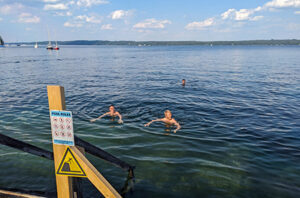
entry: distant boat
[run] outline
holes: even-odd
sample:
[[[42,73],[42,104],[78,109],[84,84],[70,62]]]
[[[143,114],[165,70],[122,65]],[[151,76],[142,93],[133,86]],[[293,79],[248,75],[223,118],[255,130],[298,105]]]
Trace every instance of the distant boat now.
[[[53,47],[50,40],[49,42],[46,49],[49,50],[53,50]]]
[[[38,48],[38,45],[36,41],[36,45],[35,43],[34,48]]]
[[[48,26],[47,25],[48,37],[49,42],[46,49],[49,50],[59,50],[59,48],[57,44],[57,40],[56,43],[56,45],[54,46],[52,46],[50,38],[50,34]]]
[[[49,50],[53,50],[53,47],[50,40],[50,35],[49,30],[47,25],[48,37],[49,42],[46,49]]]
[[[16,44],[16,46],[19,46],[17,47],[21,46],[21,45],[17,39]]]
[[[57,40],[56,42],[56,46],[52,49],[55,50],[59,50],[59,48],[57,44]]]
[[[0,47],[4,47],[4,42],[1,36],[0,37]]]

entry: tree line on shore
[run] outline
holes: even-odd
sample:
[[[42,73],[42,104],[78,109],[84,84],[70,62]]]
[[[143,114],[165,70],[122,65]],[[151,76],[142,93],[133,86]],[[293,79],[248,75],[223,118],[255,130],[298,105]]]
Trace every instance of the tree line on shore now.
[[[210,46],[217,45],[300,45],[300,40],[295,39],[281,40],[276,40],[272,39],[270,40],[255,40],[233,41],[117,41],[95,40],[84,40],[62,41],[58,41],[59,46],[60,45],[117,45],[138,46],[168,46],[189,45],[206,45]],[[35,44],[35,42],[21,42],[19,43],[9,43],[12,44]],[[39,45],[47,45],[49,41],[41,41],[43,42],[38,42]]]

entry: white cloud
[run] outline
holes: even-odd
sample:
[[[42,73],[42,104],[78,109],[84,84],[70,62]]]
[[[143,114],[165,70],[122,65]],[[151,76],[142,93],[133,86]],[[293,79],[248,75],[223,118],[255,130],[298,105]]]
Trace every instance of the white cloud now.
[[[55,3],[61,1],[59,0],[43,0],[43,2],[48,3]]]
[[[225,12],[221,14],[222,19],[224,20],[228,19],[232,19],[238,21],[242,21],[249,20],[256,21],[264,17],[262,16],[256,16],[252,17],[256,12],[261,11],[262,7],[258,7],[254,9],[242,9],[238,10],[234,9],[229,9]]]
[[[186,25],[185,29],[190,30],[198,30],[203,29],[210,26],[214,25],[215,21],[214,23],[214,18],[209,18],[203,21],[197,22],[193,22]]]
[[[240,11],[235,11],[234,15],[234,19],[239,21],[244,20],[249,20],[252,18],[250,17],[254,12],[253,10],[243,9],[238,10]]]
[[[56,11],[55,16],[72,16],[72,12],[68,11],[66,13],[62,12],[57,12]]]
[[[21,13],[18,18],[18,22],[23,23],[38,23],[40,22],[40,18],[36,16],[34,16],[30,13]]]
[[[98,24],[102,22],[102,20],[98,17],[94,15],[92,16],[82,15],[80,15],[73,18],[75,19],[71,22],[65,22],[64,25],[66,27],[70,27],[75,28],[84,27],[82,26],[86,23],[91,23]]]
[[[82,27],[82,24],[78,23],[74,23],[66,22],[64,24],[65,27],[72,27],[70,28],[76,27],[77,28]]]
[[[44,10],[67,10],[68,8],[68,6],[62,3],[58,3],[60,4],[47,4],[44,6]]]
[[[300,0],[271,0],[263,5],[253,9],[243,9],[237,10],[233,8],[229,9],[225,12],[220,15],[220,17],[210,18],[204,21],[198,22],[193,22],[188,24],[185,28],[189,30],[196,29],[202,29],[209,26],[219,24],[220,20],[233,20],[241,24],[244,24],[244,21],[256,21],[260,20],[264,18],[264,16],[258,15],[256,15],[260,12],[265,11],[273,11],[281,8],[285,8],[290,7],[295,8],[300,7]],[[293,13],[297,14],[300,14],[300,11],[296,11]]]
[[[78,6],[89,7],[93,6],[91,5],[95,5],[106,4],[110,2],[106,0],[78,0],[77,3]]]
[[[171,24],[171,21],[167,20],[157,20],[153,18],[151,19],[146,19],[145,21],[138,23],[133,26],[133,28],[145,29],[149,28],[154,29],[161,29],[165,28],[166,23],[167,24]]]
[[[101,28],[103,30],[112,30],[113,29],[111,24],[104,24],[106,25],[102,25]]]
[[[252,21],[256,21],[260,20],[264,18],[264,16],[257,16],[253,17],[249,20]]]
[[[275,8],[279,8],[294,7],[300,7],[300,0],[273,0],[271,1],[266,3],[265,6],[266,7]]]
[[[221,14],[222,19],[224,19],[224,20],[228,18],[234,13],[237,11],[234,9],[228,9],[227,11]]]
[[[86,15],[78,15],[80,16],[76,16],[75,18],[80,20],[84,20],[86,17]]]
[[[1,21],[4,19],[0,18],[0,22]]]
[[[110,14],[110,16],[113,20],[117,19],[121,19],[129,15],[130,15],[130,11],[121,10],[117,10],[115,11]]]
[[[270,11],[272,11],[277,8],[283,8],[292,7],[297,8],[295,7],[300,7],[300,0],[273,0],[264,4],[262,7],[260,6],[254,9],[242,9],[238,10],[234,9],[230,9],[223,13],[221,16],[223,20],[228,19],[232,19],[238,21],[244,21],[246,20],[255,21],[259,20],[263,18],[263,16],[252,16],[255,14],[263,10],[266,10],[266,8]]]
[[[3,14],[9,14],[13,13],[18,12],[24,8],[23,4],[17,3],[13,3],[15,4],[8,4],[0,7],[0,13]]]
[[[75,18],[75,19],[89,23],[101,23],[101,19],[100,19],[95,16],[90,16],[90,17],[86,15],[80,15],[76,17]]]

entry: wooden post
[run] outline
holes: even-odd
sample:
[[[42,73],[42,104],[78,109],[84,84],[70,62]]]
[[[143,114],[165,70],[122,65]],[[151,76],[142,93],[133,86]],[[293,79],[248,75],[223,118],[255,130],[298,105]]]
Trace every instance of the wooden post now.
[[[64,91],[64,87],[60,86],[47,86],[48,95],[49,109],[50,110],[66,110],[65,99]],[[59,198],[73,198],[74,192],[73,193],[72,182],[72,178],[66,176],[56,175],[57,196]],[[65,151],[67,147],[66,145],[61,145],[53,144],[53,148],[54,160],[55,170],[58,170],[57,169]]]
[[[107,198],[122,198],[119,194],[101,174],[97,170],[86,158],[82,152],[85,152],[80,148],[75,147],[77,146],[69,146],[63,145],[53,144],[53,153],[54,157],[55,171],[59,169],[60,163],[67,148],[70,148],[73,152],[76,158],[75,160],[79,162],[83,169],[86,174],[86,176],[97,189]],[[66,110],[64,88],[60,86],[47,86],[49,106],[49,110]],[[72,178],[69,176],[56,174],[57,196],[59,198],[74,198],[74,191],[72,187]]]
[[[86,174],[87,177],[94,186],[101,192],[104,197],[109,198],[121,198],[121,196],[119,194],[110,184],[102,175],[86,158],[80,151],[79,149],[74,146],[70,146],[70,148],[81,166],[84,170]]]

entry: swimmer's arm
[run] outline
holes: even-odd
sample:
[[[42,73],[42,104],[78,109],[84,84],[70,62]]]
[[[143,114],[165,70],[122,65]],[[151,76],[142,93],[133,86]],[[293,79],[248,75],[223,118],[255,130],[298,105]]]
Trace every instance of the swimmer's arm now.
[[[118,123],[121,124],[123,123],[122,116],[119,112],[116,112],[116,114],[119,118],[119,119]]]
[[[144,125],[146,127],[150,125],[151,123],[159,121],[164,121],[161,119],[155,119],[157,120],[153,120],[148,123]]]
[[[182,129],[181,128],[180,124],[176,121],[174,119],[174,125],[177,127],[174,131],[175,134],[178,130]]]
[[[103,117],[107,115],[109,115],[110,112],[106,112],[108,113],[105,113],[97,118],[95,119],[91,119],[90,122],[93,122],[97,120],[102,118]]]

